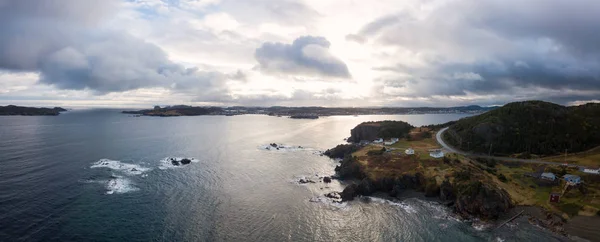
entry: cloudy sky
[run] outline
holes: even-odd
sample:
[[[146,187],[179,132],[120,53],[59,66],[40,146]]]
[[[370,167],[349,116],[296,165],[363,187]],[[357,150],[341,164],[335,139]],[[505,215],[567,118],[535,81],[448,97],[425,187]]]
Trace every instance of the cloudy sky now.
[[[0,0],[0,105],[12,104],[38,106],[96,107],[142,107],[173,104],[203,105],[372,106],[446,106],[475,104],[490,105],[520,100],[539,99],[568,105],[600,100],[600,1],[594,0],[372,0],[37,0]]]

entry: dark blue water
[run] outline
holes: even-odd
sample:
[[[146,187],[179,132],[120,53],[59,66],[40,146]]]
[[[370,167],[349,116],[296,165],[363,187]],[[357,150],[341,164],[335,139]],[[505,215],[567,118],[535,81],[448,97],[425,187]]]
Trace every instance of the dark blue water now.
[[[302,176],[314,177],[333,174],[334,161],[318,155],[318,151],[341,144],[351,128],[363,121],[376,120],[403,120],[416,125],[440,123],[458,119],[464,115],[414,115],[392,116],[330,117],[314,120],[301,120],[263,116],[211,116],[164,118],[148,117],[131,117],[114,110],[85,110],[65,113],[56,117],[32,117],[10,116],[0,117],[0,241],[328,241],[335,240],[364,241],[477,241],[516,240],[523,241],[558,240],[551,235],[534,228],[522,221],[493,232],[456,220],[446,208],[435,203],[414,198],[398,201],[374,199],[370,202],[355,201],[344,204],[334,204],[321,196],[328,191],[340,191],[344,185],[339,183],[300,185],[295,181]],[[174,167],[162,161],[167,157],[192,157],[198,161],[184,167]],[[272,142],[285,144],[296,148],[269,151],[261,148]]]

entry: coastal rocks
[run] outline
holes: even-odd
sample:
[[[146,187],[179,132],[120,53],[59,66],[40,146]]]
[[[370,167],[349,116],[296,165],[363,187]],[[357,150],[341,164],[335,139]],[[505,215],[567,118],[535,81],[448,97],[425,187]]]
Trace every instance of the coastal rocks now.
[[[342,191],[341,196],[342,201],[350,201],[354,199],[358,194],[357,192],[358,188],[358,185],[354,184],[350,184]]]
[[[484,184],[479,181],[475,181],[460,185],[456,188],[458,192],[455,204],[455,211],[464,216],[468,216],[471,215],[486,219],[497,219],[499,215],[505,213],[512,205],[510,198],[506,191],[502,190],[503,189],[493,187],[488,184]]]
[[[199,162],[198,160],[194,158],[174,157],[166,157],[160,161],[161,165],[160,163],[159,169],[163,170],[168,169],[184,167],[186,167],[190,164]]]
[[[326,176],[327,177],[323,177],[323,182],[326,183],[331,183],[332,181],[332,179],[331,178]]]
[[[440,186],[440,190],[439,197],[442,201],[446,202],[450,202],[452,203],[454,202],[456,198],[456,194],[455,193],[454,188],[452,185],[448,180],[444,180]]]
[[[350,155],[354,152],[359,150],[361,146],[354,144],[341,144],[343,145],[338,145],[335,147],[327,150],[323,153],[324,155],[334,159],[343,159],[345,156]]]
[[[336,202],[340,202],[342,201],[342,197],[340,193],[336,192],[331,192],[324,195],[324,196],[331,199]]]
[[[425,187],[425,196],[428,197],[436,197],[440,196],[440,190],[441,192],[440,186],[436,183],[435,179],[431,179],[433,180],[428,181]]]
[[[272,151],[296,151],[307,150],[305,147],[301,146],[297,146],[287,145],[274,143],[270,143],[265,145],[259,146],[259,149],[263,150]]]
[[[180,159],[178,158],[168,158],[168,159],[171,163],[174,166],[187,165],[191,163],[192,161],[191,159],[185,158]]]
[[[315,183],[316,183],[316,182],[308,178],[300,178],[298,181],[299,185],[300,184]]]
[[[528,220],[531,224],[539,226],[547,229],[555,233],[566,235],[566,232],[564,228],[565,222],[561,217],[550,212],[546,211],[542,212],[545,213],[545,218],[543,217],[529,216]]]

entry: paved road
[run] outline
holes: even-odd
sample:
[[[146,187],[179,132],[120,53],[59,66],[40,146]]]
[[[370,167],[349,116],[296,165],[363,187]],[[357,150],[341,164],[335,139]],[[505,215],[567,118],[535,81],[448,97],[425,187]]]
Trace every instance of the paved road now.
[[[437,142],[447,150],[453,153],[461,154],[462,155],[471,157],[491,159],[513,162],[532,163],[552,165],[564,165],[564,163],[544,161],[540,160],[527,159],[523,159],[507,157],[503,157],[483,155],[465,152],[457,149],[445,143],[442,138],[442,134],[449,128],[447,127],[437,132],[436,136]],[[567,166],[582,168],[586,168],[587,167],[571,164]]]

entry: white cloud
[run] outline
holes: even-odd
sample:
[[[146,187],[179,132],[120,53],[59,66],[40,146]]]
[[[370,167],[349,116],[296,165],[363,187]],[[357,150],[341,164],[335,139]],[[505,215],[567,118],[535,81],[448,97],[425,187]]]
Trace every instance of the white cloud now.
[[[600,51],[598,47],[600,19],[593,10],[600,6],[597,1],[581,0],[566,2],[558,0],[509,1],[421,0],[396,1],[296,0],[133,0],[85,1],[63,0],[63,4],[34,4],[37,0],[22,0],[12,11],[0,5],[0,26],[4,34],[0,36],[0,67],[5,71],[0,76],[0,102],[55,103],[60,102],[78,105],[139,106],[174,102],[168,96],[179,95],[181,102],[206,104],[331,105],[374,106],[443,105],[489,103],[534,98],[567,103],[593,100],[600,90]],[[329,45],[307,44],[294,53],[294,48],[260,49],[267,43],[289,45],[302,36],[321,36]],[[267,54],[256,59],[257,49]],[[18,30],[27,35],[13,34]],[[563,14],[555,15],[558,8]]]

